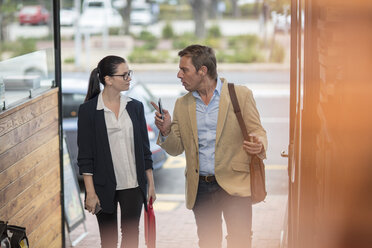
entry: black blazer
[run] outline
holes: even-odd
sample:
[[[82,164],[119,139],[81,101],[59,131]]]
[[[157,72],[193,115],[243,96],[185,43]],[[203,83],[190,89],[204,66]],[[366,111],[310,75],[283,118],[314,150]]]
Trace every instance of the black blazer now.
[[[90,100],[80,105],[78,115],[78,158],[79,174],[92,173],[95,190],[100,200],[101,206],[104,212],[109,213],[113,213],[116,208],[115,203],[116,180],[113,165],[112,159],[104,116],[104,110],[97,110],[98,95]],[[139,186],[143,194],[145,206],[147,191],[147,179],[145,174],[145,170],[152,169],[152,161],[147,129],[143,105],[140,101],[133,99],[127,103],[126,109],[131,119],[133,125],[134,139],[135,155],[137,178]]]

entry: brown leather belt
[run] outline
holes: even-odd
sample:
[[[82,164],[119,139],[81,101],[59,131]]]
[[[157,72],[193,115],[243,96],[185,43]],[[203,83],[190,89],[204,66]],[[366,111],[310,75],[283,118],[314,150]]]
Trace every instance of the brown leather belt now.
[[[211,175],[207,176],[199,176],[199,180],[206,182],[212,182],[216,181],[216,179],[214,175]]]

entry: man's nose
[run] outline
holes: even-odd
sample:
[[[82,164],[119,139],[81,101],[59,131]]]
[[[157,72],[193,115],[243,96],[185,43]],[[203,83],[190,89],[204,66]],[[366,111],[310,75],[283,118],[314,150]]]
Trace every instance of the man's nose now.
[[[179,78],[183,78],[181,77],[183,76],[181,71],[180,70],[177,74],[178,79]]]

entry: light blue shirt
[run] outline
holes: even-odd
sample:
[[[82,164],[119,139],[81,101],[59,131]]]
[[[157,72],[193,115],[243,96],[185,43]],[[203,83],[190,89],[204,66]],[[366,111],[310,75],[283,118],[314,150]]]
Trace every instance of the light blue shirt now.
[[[208,105],[203,102],[198,92],[194,91],[192,93],[196,100],[196,114],[198,135],[199,153],[199,175],[214,175],[215,153],[216,132],[218,115],[219,109],[220,96],[222,85],[221,79],[217,78],[217,84],[212,97]]]

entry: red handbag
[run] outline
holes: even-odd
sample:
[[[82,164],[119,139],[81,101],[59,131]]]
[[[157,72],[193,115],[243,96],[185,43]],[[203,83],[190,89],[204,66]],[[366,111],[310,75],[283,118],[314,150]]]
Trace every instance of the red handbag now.
[[[145,236],[145,241],[148,248],[155,248],[156,246],[156,227],[155,216],[153,207],[152,198],[150,198],[147,208],[147,212],[145,208],[144,214],[144,218]]]

